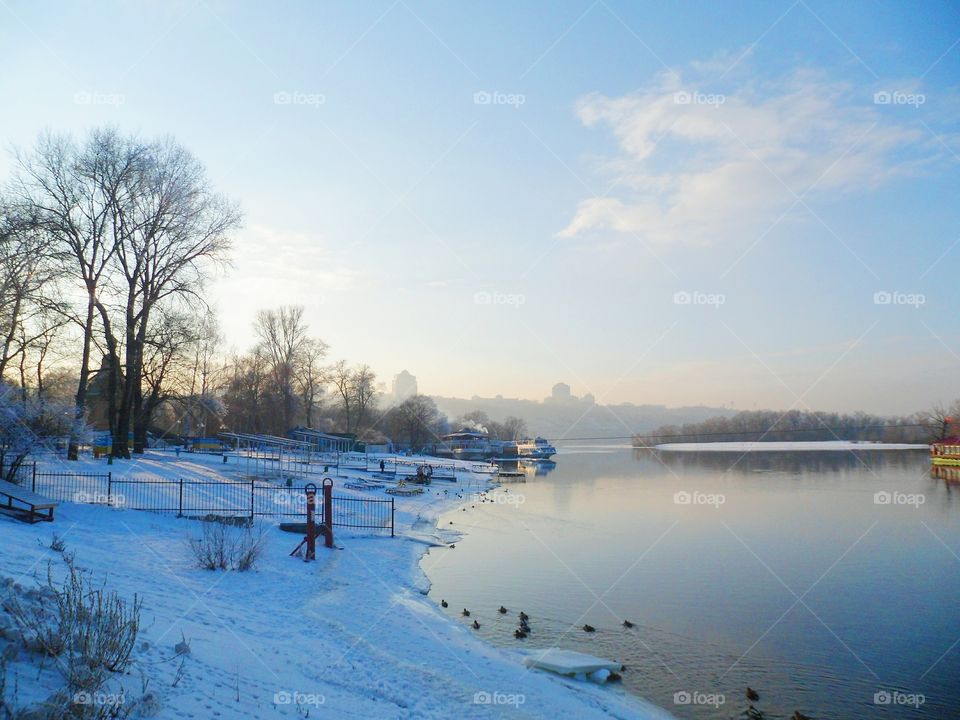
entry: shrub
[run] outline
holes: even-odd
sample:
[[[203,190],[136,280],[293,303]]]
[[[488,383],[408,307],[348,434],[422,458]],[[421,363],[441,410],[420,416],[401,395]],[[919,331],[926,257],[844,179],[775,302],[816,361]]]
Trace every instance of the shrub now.
[[[96,585],[70,560],[66,560],[68,575],[61,586],[54,582],[50,567],[43,595],[53,603],[49,610],[42,605],[23,605],[15,596],[9,607],[24,643],[29,649],[62,659],[60,665],[70,684],[71,678],[85,689],[94,678],[86,678],[101,671],[122,672],[129,666],[139,629],[142,600],[135,595],[131,603],[123,599],[117,593]]]
[[[203,522],[200,536],[191,537],[188,543],[199,568],[213,570],[235,570],[243,572],[252,569],[262,554],[264,543],[264,535],[259,529],[248,527],[240,529],[232,529],[219,522]]]

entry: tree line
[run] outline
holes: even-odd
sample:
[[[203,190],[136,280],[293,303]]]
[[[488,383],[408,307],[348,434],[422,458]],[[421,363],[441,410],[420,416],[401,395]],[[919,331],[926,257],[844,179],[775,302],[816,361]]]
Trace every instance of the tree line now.
[[[834,440],[903,443],[926,443],[960,433],[960,399],[947,408],[942,406],[907,416],[889,417],[870,414],[864,412],[846,413],[792,410],[786,412],[767,410],[739,412],[733,416],[712,418],[702,422],[679,425],[665,425],[651,431],[634,435],[633,444],[638,447],[647,447],[669,442],[768,441],[827,441]]]
[[[240,206],[214,189],[200,160],[171,137],[148,139],[103,127],[81,137],[44,132],[31,148],[12,150],[12,173],[0,190],[0,406],[12,434],[28,418],[39,434],[66,436],[68,457],[75,460],[94,426],[109,433],[112,457],[125,458],[144,451],[150,434],[166,438],[212,435],[225,430],[282,435],[298,424],[376,441],[388,438],[415,447],[426,446],[453,428],[483,426],[495,437],[521,438],[526,428],[515,417],[498,424],[480,412],[450,422],[427,396],[418,395],[386,408],[378,407],[377,377],[368,365],[328,360],[329,346],[311,331],[301,305],[262,309],[252,320],[255,342],[243,352],[226,352],[215,312],[208,304],[205,292],[209,279],[229,263],[232,238],[242,225]],[[23,444],[3,436],[0,447]]]

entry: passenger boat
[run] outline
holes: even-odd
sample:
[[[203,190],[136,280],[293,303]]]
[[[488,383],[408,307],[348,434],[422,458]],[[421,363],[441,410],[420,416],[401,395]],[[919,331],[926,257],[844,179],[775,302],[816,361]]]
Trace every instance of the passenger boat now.
[[[935,442],[931,444],[930,449],[931,463],[935,466],[960,466],[960,436],[952,436]]]

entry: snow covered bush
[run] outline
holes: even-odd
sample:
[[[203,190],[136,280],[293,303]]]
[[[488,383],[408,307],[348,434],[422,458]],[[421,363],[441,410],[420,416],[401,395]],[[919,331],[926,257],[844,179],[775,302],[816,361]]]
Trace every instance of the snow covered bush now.
[[[264,533],[250,526],[241,529],[231,528],[219,521],[203,521],[201,535],[190,537],[188,543],[199,568],[213,570],[235,570],[243,572],[252,569],[262,554],[264,542]]]
[[[124,692],[107,692],[107,685],[115,673],[124,673],[130,666],[140,624],[141,601],[136,596],[129,602],[97,585],[69,559],[64,561],[68,572],[62,584],[54,581],[52,568],[48,568],[47,583],[38,589],[11,593],[4,606],[13,619],[22,644],[28,651],[53,660],[53,666],[62,677],[64,686],[37,705],[18,710],[15,696],[8,705],[0,698],[1,716],[80,720],[114,720],[127,717],[134,708],[125,701]]]
[[[31,453],[53,447],[56,438],[67,435],[75,421],[73,407],[68,404],[39,398],[0,380],[0,469],[5,480],[15,482],[19,468]]]
[[[53,579],[52,568],[48,570],[47,583],[38,594],[40,599],[35,603],[24,603],[15,596],[11,600],[9,609],[17,625],[24,644],[29,650],[55,658],[72,691],[90,691],[100,686],[105,673],[123,672],[128,668],[139,630],[142,601],[135,595],[132,601],[123,600],[117,593],[98,586],[70,560],[66,560],[67,576],[61,585]]]

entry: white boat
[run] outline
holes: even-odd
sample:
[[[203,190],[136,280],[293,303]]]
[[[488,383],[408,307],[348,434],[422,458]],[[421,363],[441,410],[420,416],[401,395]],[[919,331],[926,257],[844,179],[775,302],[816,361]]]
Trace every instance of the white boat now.
[[[518,443],[518,453],[519,457],[524,458],[548,460],[557,452],[555,447],[550,444],[546,439],[538,436],[532,443],[528,441],[524,442]]]

